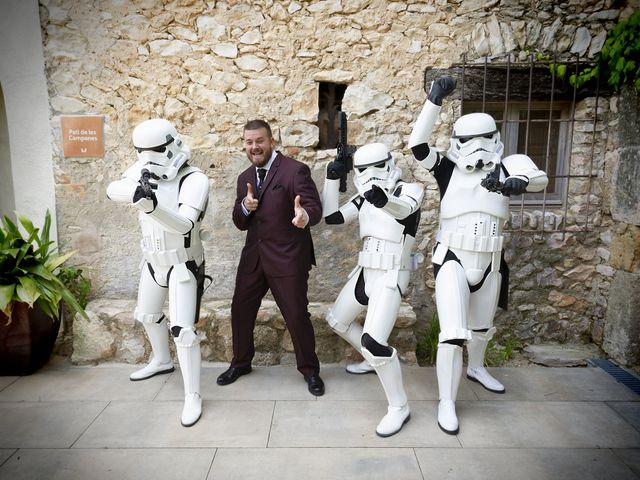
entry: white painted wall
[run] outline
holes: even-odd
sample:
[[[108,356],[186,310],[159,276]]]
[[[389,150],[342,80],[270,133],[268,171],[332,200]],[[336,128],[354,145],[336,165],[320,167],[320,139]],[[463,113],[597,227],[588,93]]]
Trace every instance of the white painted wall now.
[[[34,0],[2,0],[2,12],[0,16],[0,86],[3,95],[8,137],[8,151],[5,137],[0,135],[3,144],[0,150],[5,152],[0,159],[4,163],[7,150],[10,158],[10,169],[6,164],[1,167],[0,187],[2,191],[0,213],[10,213],[13,209],[30,218],[37,224],[41,225],[47,209],[51,210],[54,222],[52,233],[56,233],[55,222],[55,194],[52,161],[51,135],[48,94],[44,69],[44,62],[38,2]],[[14,196],[13,205],[3,197],[9,195],[12,188]],[[10,171],[11,179],[5,174]]]

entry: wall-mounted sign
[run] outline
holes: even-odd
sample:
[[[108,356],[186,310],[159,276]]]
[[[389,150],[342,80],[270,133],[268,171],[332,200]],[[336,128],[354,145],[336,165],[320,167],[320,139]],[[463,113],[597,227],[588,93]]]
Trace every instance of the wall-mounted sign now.
[[[61,125],[63,152],[65,157],[96,157],[100,158],[104,156],[104,138],[103,133],[104,117],[97,115],[81,115],[77,116],[61,116]]]

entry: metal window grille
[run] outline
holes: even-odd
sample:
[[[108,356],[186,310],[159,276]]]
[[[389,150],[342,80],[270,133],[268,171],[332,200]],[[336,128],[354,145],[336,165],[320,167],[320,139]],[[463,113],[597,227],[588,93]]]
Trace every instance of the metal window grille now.
[[[464,55],[462,62],[453,65],[447,72],[431,70],[425,71],[425,87],[426,91],[430,80],[444,73],[454,76],[458,82],[456,95],[459,101],[459,114],[481,111],[492,114],[501,130],[506,154],[521,153],[529,155],[539,167],[547,172],[549,187],[539,194],[527,193],[511,201],[511,218],[505,227],[506,231],[539,234],[575,232],[586,232],[592,229],[599,213],[595,208],[600,199],[594,192],[594,185],[603,175],[603,160],[606,142],[599,133],[604,129],[600,106],[601,94],[599,81],[578,91],[569,80],[570,74],[577,74],[590,64],[577,57],[561,61],[555,53],[552,58],[544,58],[531,54],[526,61],[515,61],[510,53],[505,59],[497,61],[487,57],[470,63]]]

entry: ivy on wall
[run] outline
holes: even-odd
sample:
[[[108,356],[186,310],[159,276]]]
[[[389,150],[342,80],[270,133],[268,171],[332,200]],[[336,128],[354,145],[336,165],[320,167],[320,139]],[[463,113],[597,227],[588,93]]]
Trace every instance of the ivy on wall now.
[[[607,37],[601,51],[597,54],[595,66],[587,68],[578,74],[570,75],[570,82],[578,88],[601,75],[616,93],[625,85],[630,85],[640,92],[640,10],[636,10],[632,16],[616,25],[607,33]]]

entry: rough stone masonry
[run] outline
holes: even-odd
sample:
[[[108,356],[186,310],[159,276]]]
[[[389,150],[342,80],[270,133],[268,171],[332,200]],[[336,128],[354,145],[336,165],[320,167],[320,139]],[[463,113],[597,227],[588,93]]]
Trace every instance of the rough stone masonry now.
[[[434,312],[433,281],[429,260],[437,222],[438,190],[429,173],[416,168],[406,142],[425,95],[421,82],[425,67],[447,69],[465,55],[472,61],[503,58],[508,53],[521,60],[534,51],[592,58],[603,45],[607,30],[638,8],[638,1],[588,0],[545,1],[535,0],[448,0],[417,1],[351,0],[295,1],[105,0],[101,1],[40,0],[41,17],[53,135],[58,221],[62,246],[79,250],[73,261],[88,266],[94,287],[90,308],[95,325],[76,324],[76,361],[119,359],[139,362],[145,351],[140,330],[133,325],[130,314],[136,295],[140,256],[136,215],[108,202],[104,188],[135,160],[129,134],[139,121],[160,116],[174,122],[192,148],[192,163],[204,170],[211,180],[211,198],[205,223],[206,261],[214,282],[206,294],[201,328],[206,331],[205,358],[227,359],[230,329],[224,313],[233,290],[235,270],[244,236],[232,226],[231,215],[236,175],[248,164],[241,147],[241,127],[249,118],[264,118],[273,125],[280,149],[308,164],[320,189],[326,163],[335,155],[334,150],[318,150],[318,82],[347,84],[341,108],[349,114],[349,142],[358,145],[381,140],[389,146],[406,177],[426,183],[427,191],[417,243],[427,260],[413,276],[411,289],[405,300],[409,320],[400,322],[398,334],[407,340],[400,348],[405,361],[415,362],[415,340]],[[624,155],[618,142],[619,97],[601,97],[597,111],[592,97],[577,104],[572,165],[593,178],[570,184],[571,207],[542,212],[528,209],[513,220],[529,229],[545,222],[545,235],[512,234],[506,250],[511,269],[511,309],[498,315],[499,336],[534,344],[544,342],[604,343],[607,303],[618,268],[612,264],[616,245],[627,235],[611,215],[611,169]],[[319,226],[313,228],[318,264],[311,272],[309,296],[314,304],[329,306],[354,265],[359,242],[356,229]],[[97,114],[105,117],[106,154],[102,159],[65,158],[61,152],[60,115]],[[261,357],[266,364],[285,361],[288,350],[280,319],[268,308],[260,327]],[[350,354],[337,336],[326,335],[321,310],[315,314],[323,361],[339,361]],[[459,114],[459,102],[445,104],[435,136],[437,146],[446,149],[451,125]],[[564,221],[569,233],[554,233],[555,226]],[[591,229],[585,233],[578,231],[588,217]],[[631,240],[637,256],[638,235]]]

